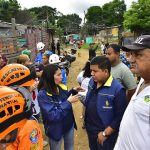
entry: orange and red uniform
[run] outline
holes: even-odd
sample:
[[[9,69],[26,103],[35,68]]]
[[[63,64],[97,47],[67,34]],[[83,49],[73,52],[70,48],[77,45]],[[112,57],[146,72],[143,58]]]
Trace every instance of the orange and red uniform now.
[[[19,127],[17,138],[15,142],[11,143],[8,146],[7,144],[6,150],[43,150],[43,142],[42,133],[40,128],[39,125],[36,120],[27,120],[25,124],[20,128]]]

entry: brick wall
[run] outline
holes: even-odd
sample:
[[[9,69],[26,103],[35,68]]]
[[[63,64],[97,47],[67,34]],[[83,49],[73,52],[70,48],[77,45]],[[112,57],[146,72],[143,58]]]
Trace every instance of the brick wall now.
[[[22,45],[27,44],[29,48],[32,52],[32,55],[31,60],[34,60],[35,57],[37,52],[36,49],[36,45],[38,42],[42,42],[46,45],[47,49],[49,45],[49,41],[50,43],[52,38],[52,33],[47,31],[47,29],[37,27],[33,27],[22,25],[16,25],[16,33],[15,37],[14,35],[11,28],[11,24],[9,23],[4,22],[0,22],[0,53],[5,55],[8,58],[9,62],[15,62],[16,57],[21,54],[22,49]]]

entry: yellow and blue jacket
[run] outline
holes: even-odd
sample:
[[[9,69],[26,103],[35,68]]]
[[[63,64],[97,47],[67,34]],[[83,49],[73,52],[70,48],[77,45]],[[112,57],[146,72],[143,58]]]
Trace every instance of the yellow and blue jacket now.
[[[109,126],[116,130],[118,130],[122,117],[127,106],[127,101],[126,92],[123,86],[116,80],[110,75],[110,76],[106,82],[103,86],[97,89],[96,84],[92,78],[89,83],[87,95],[86,94],[85,106],[87,107],[90,100],[92,100],[93,95],[95,97],[96,97],[96,106],[98,117],[99,117],[98,120],[100,119],[102,124],[101,126],[105,129],[106,128]],[[102,130],[104,129],[99,129]],[[98,92],[95,92],[96,91]],[[96,96],[95,95],[96,93]],[[86,122],[86,119],[85,120]]]
[[[48,92],[44,89],[40,90],[38,94],[38,100],[42,115],[44,125],[46,134],[48,137],[54,140],[59,141],[63,135],[67,132],[74,126],[76,129],[76,125],[74,117],[71,103],[67,100],[70,95],[70,94],[75,92],[74,90],[70,90],[69,93],[66,86],[67,85],[61,84],[59,86],[59,93],[58,95],[54,95],[50,93],[46,93]]]

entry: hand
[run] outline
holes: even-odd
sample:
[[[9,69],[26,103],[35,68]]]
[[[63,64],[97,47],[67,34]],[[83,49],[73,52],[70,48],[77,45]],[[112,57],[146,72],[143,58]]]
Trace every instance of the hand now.
[[[73,87],[75,88],[72,88],[78,92],[84,92],[85,90],[79,86],[80,87]]]
[[[99,144],[103,145],[104,141],[108,138],[104,136],[103,135],[101,131],[100,133],[99,131],[97,140]]]
[[[67,100],[71,103],[75,103],[76,102],[79,100],[78,95],[71,96],[73,95],[71,94]]]
[[[30,93],[31,92],[38,87],[39,81],[35,81],[29,88]]]
[[[41,72],[36,72],[37,77],[41,77],[43,72],[44,71],[39,71]]]

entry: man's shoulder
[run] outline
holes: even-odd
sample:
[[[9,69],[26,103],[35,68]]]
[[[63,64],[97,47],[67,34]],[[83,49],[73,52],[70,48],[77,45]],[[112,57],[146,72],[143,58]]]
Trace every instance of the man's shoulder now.
[[[127,71],[125,70],[127,70],[131,72],[129,68],[126,66],[128,65],[126,65],[122,62],[121,61],[120,66],[122,69],[123,70]]]
[[[113,78],[112,85],[111,83],[111,88],[116,88],[120,89],[124,88],[122,84],[116,79]]]
[[[114,89],[112,90],[120,89],[124,89],[124,88],[120,82],[116,79],[113,78],[111,85],[110,84],[109,88],[106,89]],[[88,87],[92,89],[93,89],[93,88],[95,84],[94,80],[91,78],[90,79]],[[105,86],[104,85],[104,87],[105,87]]]
[[[30,133],[31,131],[35,129],[39,130],[40,129],[39,125],[37,121],[33,119],[30,119],[26,120],[25,124],[20,128],[20,132],[18,133],[23,134],[26,132],[26,133]]]
[[[124,63],[120,62],[120,63],[113,67],[111,68],[114,69],[119,70],[117,69],[122,70],[130,70]]]
[[[119,76],[123,76],[128,74],[129,75],[133,76],[132,72],[131,71],[125,64],[121,62],[121,63],[116,66],[112,67],[111,68],[111,72],[113,76],[113,77],[117,78]]]
[[[121,83],[116,79],[113,78],[112,82],[110,87],[106,88],[105,89],[105,93],[107,91],[108,94],[111,95],[115,96],[116,94],[123,90],[125,91],[125,89]]]
[[[114,96],[119,92],[122,90],[126,90],[125,89],[122,85],[118,80],[113,78],[111,85],[106,87],[104,85],[103,90],[103,92],[105,92],[109,95],[113,95]]]
[[[93,86],[95,82],[94,82],[93,78],[90,78],[89,85],[92,86]]]

